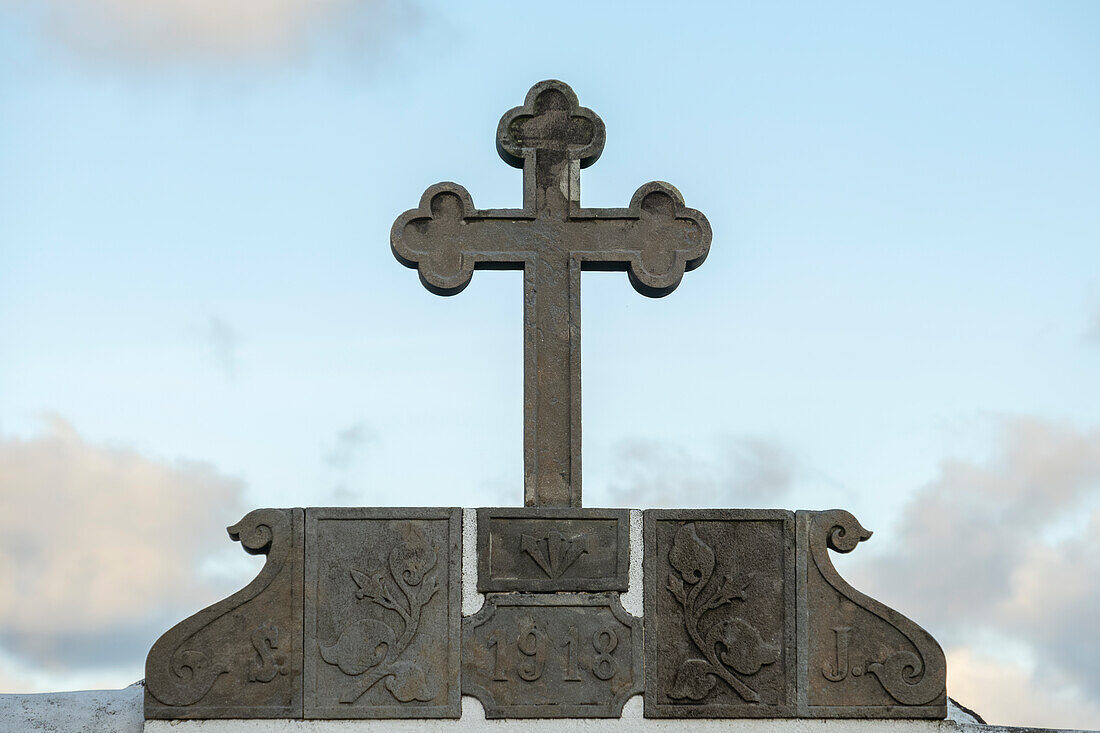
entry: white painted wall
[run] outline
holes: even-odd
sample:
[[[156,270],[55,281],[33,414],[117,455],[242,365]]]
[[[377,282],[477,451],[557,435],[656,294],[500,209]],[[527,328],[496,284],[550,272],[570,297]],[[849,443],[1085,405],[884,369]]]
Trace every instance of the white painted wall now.
[[[642,697],[636,696],[627,702],[621,719],[593,720],[485,720],[481,704],[474,698],[462,697],[462,718],[458,720],[419,720],[331,721],[261,720],[143,721],[143,688],[136,685],[120,690],[69,692],[34,695],[0,695],[0,733],[409,733],[420,730],[425,733],[478,732],[499,733],[521,729],[525,733],[626,733],[800,733],[1019,733],[1039,730],[990,726],[967,722],[972,719],[954,706],[949,706],[949,721],[816,720],[757,720],[741,719],[692,721],[643,719]]]
[[[140,733],[143,729],[143,685],[136,684],[121,690],[103,690],[22,695],[0,694],[0,733]]]

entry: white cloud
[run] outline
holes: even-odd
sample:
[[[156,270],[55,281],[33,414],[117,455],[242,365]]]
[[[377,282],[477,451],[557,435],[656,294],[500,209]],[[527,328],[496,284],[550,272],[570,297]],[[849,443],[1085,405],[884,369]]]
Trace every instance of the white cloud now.
[[[339,469],[347,469],[359,458],[366,447],[378,440],[377,434],[360,421],[338,432],[332,450],[326,455],[325,460],[331,467]]]
[[[1097,308],[1086,334],[1086,339],[1095,344],[1100,344],[1100,308]]]
[[[681,446],[660,441],[628,440],[617,445],[614,453],[609,490],[614,504],[635,507],[679,507],[776,506],[789,493],[800,468],[795,456],[776,440],[755,436],[728,439],[720,445],[716,455],[701,456]]]
[[[124,667],[129,682],[139,677],[149,645],[169,626],[232,590],[203,577],[197,570],[203,560],[233,546],[223,528],[241,518],[241,484],[198,462],[161,463],[125,449],[88,444],[60,418],[52,418],[48,434],[31,440],[2,439],[0,447],[0,649],[27,669],[67,674],[84,669]]]
[[[45,36],[87,60],[138,62],[143,65],[183,62],[267,61],[293,57],[309,52],[321,37],[327,45],[345,45],[369,52],[384,35],[417,23],[419,15],[410,4],[389,0],[171,0],[0,0],[0,4],[26,12]]]
[[[222,319],[212,315],[208,320],[207,339],[212,359],[228,381],[235,381],[237,374],[237,353],[241,340],[241,335],[235,329]]]
[[[857,587],[888,603],[928,628],[944,645],[949,655],[950,694],[993,723],[1092,728],[1100,722],[1100,636],[1094,630],[1100,607],[1100,430],[1082,431],[1066,424],[1025,417],[997,419],[999,439],[995,454],[982,461],[945,460],[937,478],[913,494],[897,529],[882,533],[891,550],[851,558],[848,575]],[[1004,654],[1006,640],[1019,649]],[[1062,700],[1059,705],[1039,705],[1042,700]]]
[[[1100,614],[1100,430],[1079,430],[1070,425],[1029,417],[1002,417],[991,421],[996,437],[994,453],[983,460],[944,459],[937,478],[914,492],[896,528],[884,528],[869,546],[841,559],[841,571],[854,585],[921,623],[944,645],[948,658],[949,695],[995,724],[1100,728],[1100,637],[1094,630]],[[637,440],[619,444],[612,468],[611,494],[619,505],[638,506],[777,506],[813,476],[781,442],[756,438],[727,440],[717,452],[697,452],[674,444]]]

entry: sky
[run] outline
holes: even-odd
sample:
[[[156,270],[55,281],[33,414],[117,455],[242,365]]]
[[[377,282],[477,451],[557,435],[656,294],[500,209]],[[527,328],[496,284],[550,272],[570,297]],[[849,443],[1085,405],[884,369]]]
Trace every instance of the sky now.
[[[522,281],[516,272],[479,272],[457,297],[433,296],[389,252],[389,227],[435,181],[458,181],[483,209],[520,206],[521,176],[494,152],[496,123],[540,79],[563,79],[606,123],[604,155],[581,175],[584,206],[621,207],[645,181],[670,181],[715,232],[708,260],[665,299],[641,298],[620,272],[583,275],[583,453],[585,506],[846,507],[876,536],[837,566],[856,586],[925,625],[947,650],[949,694],[993,723],[1100,728],[1100,258],[1100,5],[1089,2],[856,3],[460,3],[377,0],[0,0],[0,692],[123,686],[141,677],[148,646],[170,625],[247,583],[261,564],[226,539],[224,528],[255,506],[517,505],[522,502]]]

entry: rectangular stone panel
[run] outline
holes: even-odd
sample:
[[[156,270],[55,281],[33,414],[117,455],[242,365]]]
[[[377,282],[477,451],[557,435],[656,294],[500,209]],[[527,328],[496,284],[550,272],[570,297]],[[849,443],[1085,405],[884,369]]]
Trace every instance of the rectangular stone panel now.
[[[535,592],[628,590],[629,526],[628,510],[543,507],[517,508],[480,508],[477,513],[478,587],[479,592]]]
[[[560,593],[556,594],[489,594],[481,611],[463,620],[463,693],[480,699],[487,718],[532,718],[619,717],[627,698],[642,691],[642,621],[624,611],[616,594]]]
[[[459,508],[311,508],[306,511],[306,537],[304,714],[306,718],[457,718],[460,714],[459,658],[461,605],[460,596],[461,524]]]
[[[649,510],[644,513],[645,717],[713,718],[718,717],[794,717],[796,707],[795,605],[796,601],[794,515],[784,510]]]

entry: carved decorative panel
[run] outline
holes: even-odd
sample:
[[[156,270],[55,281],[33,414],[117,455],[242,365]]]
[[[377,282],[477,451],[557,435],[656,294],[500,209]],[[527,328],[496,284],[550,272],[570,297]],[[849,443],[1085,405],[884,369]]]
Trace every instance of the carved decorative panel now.
[[[306,511],[307,537],[305,639],[305,718],[420,718],[459,717],[460,588],[461,530],[459,509],[332,508]]]
[[[281,718],[302,716],[302,606],[303,513],[301,509],[257,509],[227,530],[250,554],[266,554],[266,562],[257,577],[243,589],[177,624],[155,642],[146,660],[145,717],[151,719],[236,718]]]
[[[800,605],[799,648],[804,660],[804,679],[799,683],[804,692],[800,714],[811,717],[942,718],[946,716],[945,658],[941,649],[928,632],[898,612],[852,588],[835,570],[828,551],[849,552],[872,535],[850,514],[842,509],[820,512],[798,512]]]
[[[507,591],[525,591],[530,592],[627,590],[628,581],[629,541],[629,510],[613,509],[579,509],[544,507],[479,509],[477,514],[478,590],[482,592]]]
[[[645,713],[646,717],[791,717],[795,709],[795,579],[794,514],[772,510],[648,510],[644,515],[645,670],[646,674]]]
[[[618,717],[627,699],[642,690],[642,621],[624,611],[615,594],[559,593],[555,594],[489,594],[481,611],[463,621],[463,693],[479,698],[488,718]]]

